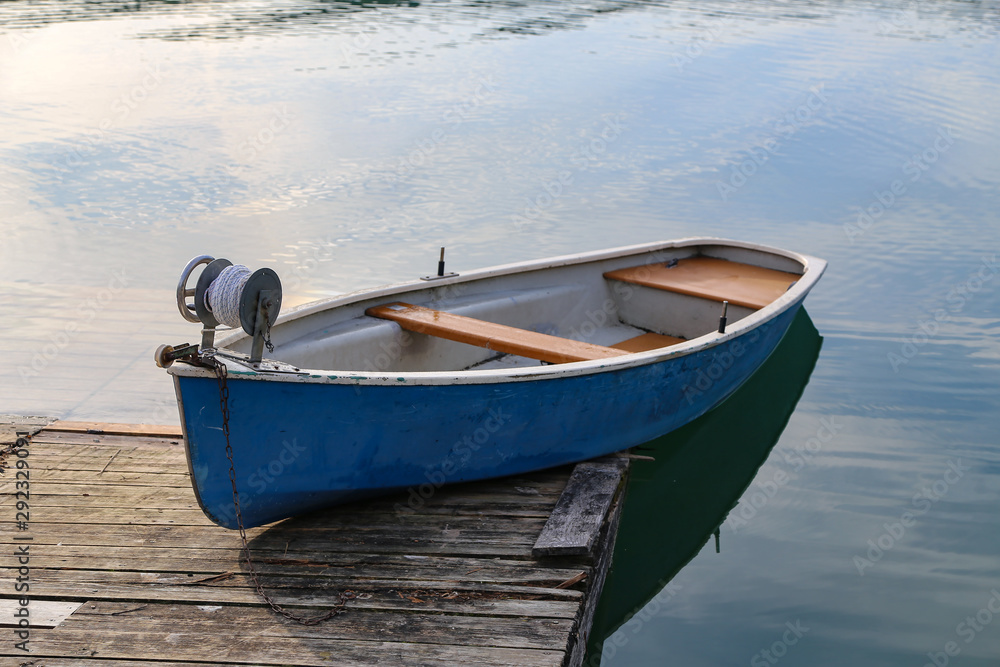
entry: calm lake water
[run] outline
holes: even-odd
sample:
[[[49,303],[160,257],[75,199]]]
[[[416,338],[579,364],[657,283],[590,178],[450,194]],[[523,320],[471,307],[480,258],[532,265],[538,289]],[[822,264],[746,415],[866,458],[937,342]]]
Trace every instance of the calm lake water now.
[[[0,2],[0,412],[47,414],[72,419],[177,423],[170,381],[151,362],[156,345],[197,339],[197,328],[179,319],[173,293],[181,267],[202,252],[280,273],[287,305],[429,273],[443,244],[453,270],[690,235],[717,235],[771,244],[826,258],[831,268],[807,301],[808,314],[756,382],[699,423],[648,446],[656,462],[637,462],[612,575],[594,629],[591,665],[999,665],[1000,656],[1000,312],[1000,8],[996,2],[356,2]]]

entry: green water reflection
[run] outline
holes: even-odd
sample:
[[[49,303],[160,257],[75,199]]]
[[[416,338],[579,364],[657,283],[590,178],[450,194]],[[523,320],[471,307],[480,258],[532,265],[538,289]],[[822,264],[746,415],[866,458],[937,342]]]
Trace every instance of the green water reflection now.
[[[649,621],[661,612],[678,592],[668,582],[712,537],[732,510],[738,521],[739,513],[734,506],[776,444],[805,387],[819,355],[822,340],[806,311],[802,308],[774,353],[737,392],[715,409],[686,426],[633,451],[656,458],[652,461],[633,461],[612,569],[595,618],[586,664],[599,665],[602,654],[612,660],[633,636],[650,629]],[[792,453],[801,462],[808,452]],[[767,496],[762,496],[757,507],[767,503]]]

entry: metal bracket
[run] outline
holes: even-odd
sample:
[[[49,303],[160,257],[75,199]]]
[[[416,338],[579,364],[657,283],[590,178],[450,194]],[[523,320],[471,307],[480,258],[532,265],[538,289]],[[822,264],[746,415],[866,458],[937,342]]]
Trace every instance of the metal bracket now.
[[[252,337],[250,361],[258,364],[262,359],[265,342],[269,342],[269,328],[274,325],[280,311],[282,296],[280,280],[272,269],[262,268],[252,274],[243,289],[240,299],[239,311],[241,324],[244,331]]]
[[[154,359],[158,367],[163,368],[168,368],[175,361],[188,357],[193,357],[197,355],[199,351],[199,346],[191,344],[185,343],[177,346],[164,345],[160,345],[154,354]]]
[[[266,359],[259,362],[252,363],[248,355],[230,350],[224,350],[220,349],[213,352],[213,356],[219,359],[234,363],[259,373],[260,372],[304,376],[308,376],[309,373],[289,364],[279,361]]]
[[[458,276],[458,273],[452,272],[445,273],[445,262],[444,258],[445,254],[445,248],[441,246],[437,272],[436,275],[421,276],[420,279],[426,281],[431,281]]]
[[[263,351],[265,343],[265,333],[272,318],[271,311],[276,311],[274,301],[274,290],[261,290],[258,294],[256,314],[254,318],[252,344],[250,358],[250,363],[259,364],[263,357]],[[246,328],[246,322],[243,327]]]

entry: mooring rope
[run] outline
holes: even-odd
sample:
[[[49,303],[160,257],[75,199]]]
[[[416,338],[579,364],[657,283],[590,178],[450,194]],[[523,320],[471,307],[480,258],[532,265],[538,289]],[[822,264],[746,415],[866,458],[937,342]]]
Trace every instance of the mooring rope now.
[[[205,305],[218,321],[232,328],[242,327],[239,312],[240,297],[251,273],[247,266],[237,264],[226,267],[211,283],[206,291],[205,298]]]

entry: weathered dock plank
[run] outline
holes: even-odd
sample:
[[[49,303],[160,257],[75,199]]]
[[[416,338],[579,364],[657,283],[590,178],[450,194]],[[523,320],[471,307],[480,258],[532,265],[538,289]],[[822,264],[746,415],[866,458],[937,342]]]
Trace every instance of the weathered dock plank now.
[[[15,441],[19,434],[33,435],[54,421],[51,418],[39,416],[21,416],[0,414],[0,444],[8,444]]]
[[[531,552],[536,556],[573,555],[592,556],[601,528],[604,524],[623,478],[625,468],[624,459],[609,457],[606,461],[581,463],[576,466]]]
[[[383,664],[426,667],[430,665],[475,665],[485,667],[559,667],[562,663],[565,652],[558,650],[520,649],[395,641],[342,641],[306,636],[282,638],[253,636],[252,632],[238,627],[222,637],[216,634],[172,632],[168,627],[159,632],[110,631],[105,627],[101,632],[63,628],[37,631],[43,634],[31,657],[60,657],[70,654],[83,655],[103,662],[106,658],[133,659],[138,655],[158,655],[170,660],[208,660],[210,665],[242,665],[252,662],[268,665],[334,665],[349,667]],[[161,663],[147,662],[151,666]]]
[[[592,554],[540,558],[531,550],[566,488],[570,467],[504,479],[445,487],[413,508],[405,496],[376,499],[247,531],[258,572],[275,601],[304,616],[325,611],[345,589],[353,593],[345,613],[316,626],[301,626],[272,612],[258,595],[242,558],[238,534],[213,525],[200,511],[190,486],[183,448],[176,429],[78,423],[7,419],[0,431],[7,446],[21,433],[31,433],[27,459],[31,473],[30,520],[23,531],[12,521],[0,521],[0,541],[30,540],[31,601],[37,609],[60,604],[73,613],[31,628],[27,653],[0,645],[0,655],[35,664],[184,667],[199,665],[503,665],[548,666],[579,665],[620,517],[620,496],[613,493],[587,512]],[[0,475],[0,511],[14,515],[18,501],[16,481],[9,468]],[[0,569],[0,601],[14,602],[18,569],[4,560]]]
[[[90,433],[114,435],[170,437],[180,438],[182,434],[180,426],[133,424],[110,424],[98,422],[86,422],[60,421],[49,428],[50,432]]]

